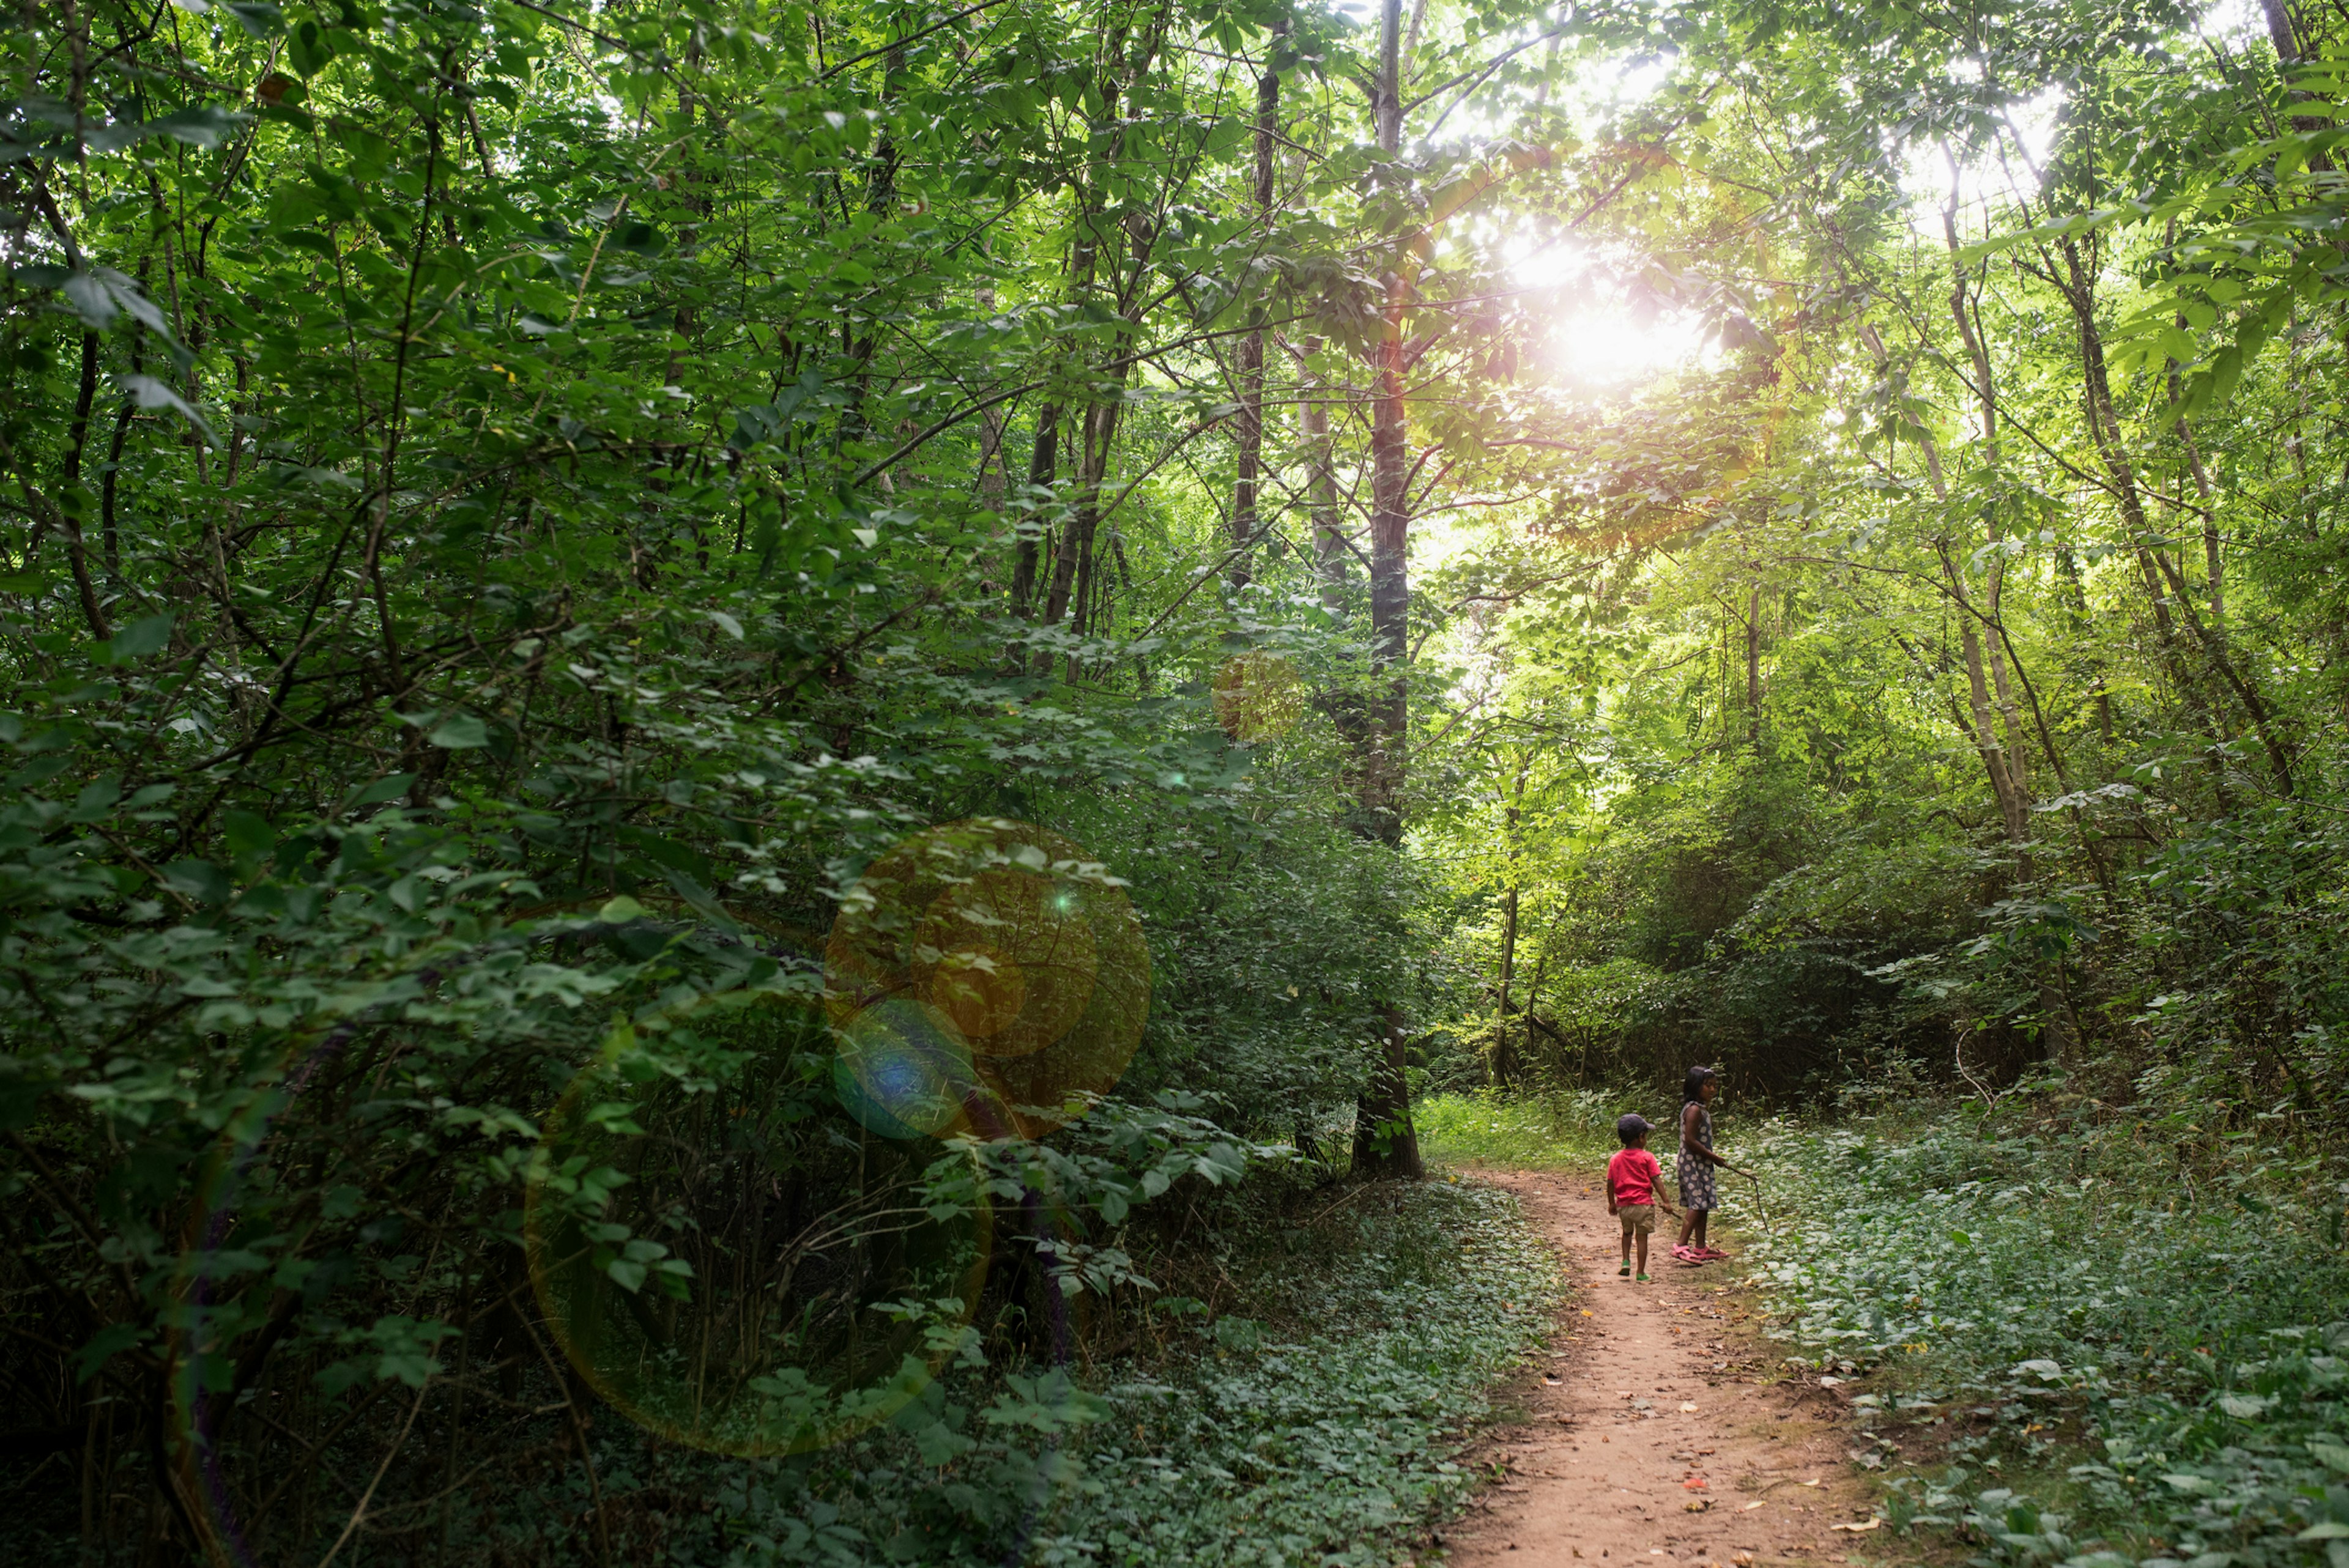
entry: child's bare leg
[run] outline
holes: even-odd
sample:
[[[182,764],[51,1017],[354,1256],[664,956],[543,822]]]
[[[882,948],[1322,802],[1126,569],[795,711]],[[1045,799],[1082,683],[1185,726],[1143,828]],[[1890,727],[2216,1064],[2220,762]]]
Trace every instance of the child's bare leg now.
[[[1631,1263],[1633,1249],[1633,1231],[1627,1226],[1623,1231],[1621,1238],[1621,1257],[1623,1264],[1628,1265]]]
[[[1689,1214],[1693,1246],[1701,1248],[1706,1246],[1710,1211],[1690,1210]]]
[[[1697,1222],[1697,1211],[1688,1209],[1684,1209],[1682,1213],[1677,1244],[1684,1246],[1690,1243],[1691,1235]]]
[[[1646,1274],[1649,1240],[1648,1233],[1639,1231],[1636,1234],[1637,1264],[1636,1273],[1642,1274]]]

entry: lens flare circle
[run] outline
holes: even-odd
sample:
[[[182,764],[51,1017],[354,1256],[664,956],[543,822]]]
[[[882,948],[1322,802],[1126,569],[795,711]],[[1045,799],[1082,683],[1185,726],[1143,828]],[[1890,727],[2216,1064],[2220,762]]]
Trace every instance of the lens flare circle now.
[[[920,1396],[945,1361],[965,1348],[992,1249],[992,1218],[976,1163],[939,1153],[903,1119],[894,1133],[857,1119],[889,1141],[862,1143],[822,1131],[821,1096],[838,1086],[809,1078],[804,1063],[823,1060],[832,1034],[813,1002],[779,1004],[766,1046],[715,1082],[683,1082],[656,1066],[621,1029],[571,1081],[546,1119],[528,1181],[523,1226],[531,1284],[542,1315],[565,1357],[600,1397],[640,1426],[677,1444],[746,1459],[801,1453],[836,1444],[886,1420]],[[919,1099],[866,1100],[875,1120],[919,1112]]]
[[[1079,883],[1023,869],[991,867],[938,894],[915,933],[914,982],[936,1007],[957,1023],[979,1055],[996,1057],[1030,1056],[1066,1036],[1083,1016],[1098,975],[1099,949]]]
[[[932,1136],[1037,1137],[1075,1119],[1118,1081],[1138,1046],[1150,999],[1149,953],[1122,882],[1060,834],[1008,819],[978,818],[947,824],[909,837],[868,866],[844,898],[825,950],[826,1005],[844,1041],[869,1030],[885,1040],[907,1037],[916,1008],[921,1029],[961,1042],[970,1078],[959,1119],[936,1119]],[[853,1062],[844,1071],[858,1094],[905,1126],[914,1126]],[[954,1054],[924,1046],[932,1061]]]
[[[833,1087],[843,1109],[862,1126],[879,1136],[903,1141],[924,1137],[947,1137],[968,1129],[967,1101],[978,1087],[968,1045],[950,1019],[908,997],[894,997],[861,1011],[840,1029],[833,1064]]]

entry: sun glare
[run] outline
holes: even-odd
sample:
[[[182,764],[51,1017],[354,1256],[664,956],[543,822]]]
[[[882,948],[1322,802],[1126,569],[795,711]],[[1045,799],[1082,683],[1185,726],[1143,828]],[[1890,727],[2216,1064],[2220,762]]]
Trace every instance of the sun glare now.
[[[1584,251],[1558,242],[1523,238],[1507,247],[1510,277],[1526,294],[1524,302],[1545,325],[1537,358],[1562,381],[1593,387],[1619,387],[1710,360],[1708,335],[1702,322],[1688,314],[1635,312]]]

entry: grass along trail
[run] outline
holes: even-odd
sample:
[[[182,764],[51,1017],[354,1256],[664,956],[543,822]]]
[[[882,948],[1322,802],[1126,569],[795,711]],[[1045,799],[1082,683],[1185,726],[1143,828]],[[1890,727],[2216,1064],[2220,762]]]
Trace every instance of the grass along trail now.
[[[1813,1383],[1760,1379],[1751,1363],[1763,1351],[1742,1325],[1742,1296],[1720,1265],[1693,1269],[1669,1259],[1670,1234],[1659,1232],[1650,1285],[1617,1277],[1619,1229],[1589,1179],[1543,1171],[1486,1171],[1482,1176],[1516,1195],[1529,1221],[1564,1260],[1574,1295],[1545,1358],[1502,1403],[1523,1413],[1515,1424],[1496,1429],[1477,1458],[1487,1472],[1501,1477],[1444,1536],[1454,1568],[1599,1568],[1669,1563],[1729,1567],[1845,1561],[1867,1534],[1838,1532],[1836,1525],[1869,1525],[1868,1501],[1846,1460],[1847,1415],[1836,1397]]]

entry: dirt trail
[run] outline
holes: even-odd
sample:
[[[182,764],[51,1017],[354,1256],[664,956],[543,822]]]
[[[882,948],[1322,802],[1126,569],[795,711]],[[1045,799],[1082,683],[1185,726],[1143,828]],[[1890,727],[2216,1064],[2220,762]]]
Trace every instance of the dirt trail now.
[[[1510,1191],[1566,1260],[1574,1294],[1546,1359],[1502,1401],[1524,1412],[1519,1422],[1498,1429],[1475,1457],[1482,1466],[1505,1466],[1506,1479],[1485,1490],[1468,1513],[1438,1536],[1452,1568],[1638,1568],[1641,1564],[1742,1565],[1839,1562],[1868,1552],[1878,1537],[1831,1528],[1868,1520],[1865,1498],[1847,1458],[1848,1421],[1836,1397],[1810,1383],[1758,1381],[1777,1357],[1743,1321],[1747,1299],[1719,1264],[1693,1269],[1670,1259],[1671,1233],[1655,1236],[1649,1285],[1617,1277],[1619,1229],[1592,1181],[1544,1172],[1488,1172],[1485,1177]]]

